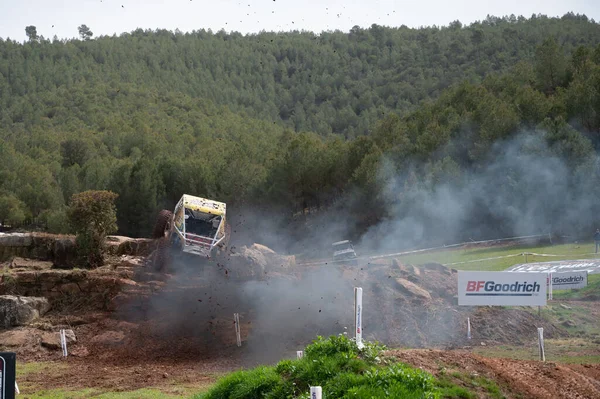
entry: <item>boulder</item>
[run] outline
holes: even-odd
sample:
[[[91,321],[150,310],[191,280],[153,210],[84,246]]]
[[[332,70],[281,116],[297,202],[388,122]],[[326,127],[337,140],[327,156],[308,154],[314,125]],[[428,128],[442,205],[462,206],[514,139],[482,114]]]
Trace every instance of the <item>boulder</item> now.
[[[47,348],[52,349],[62,349],[60,337],[60,332],[43,332],[41,335],[41,345]],[[67,345],[71,343],[76,343],[76,336],[73,330],[67,329],[69,330],[65,330],[65,334]]]
[[[17,347],[25,345],[27,343],[31,333],[28,329],[24,329],[22,330],[15,330],[7,331],[3,333],[0,333],[0,347]]]
[[[50,308],[48,300],[42,297],[29,297],[6,295],[2,295],[0,298],[0,328],[8,329],[14,326],[23,326],[38,318],[47,312]]]
[[[231,261],[229,265],[234,276],[250,278],[262,278],[270,271],[281,272],[292,268],[296,264],[294,256],[288,256],[280,255],[271,249],[261,244],[254,244],[249,247],[244,246],[230,256]]]
[[[397,278],[396,282],[403,294],[413,297],[414,299],[427,300],[432,300],[430,293],[426,290],[422,288],[410,281],[401,278]]]

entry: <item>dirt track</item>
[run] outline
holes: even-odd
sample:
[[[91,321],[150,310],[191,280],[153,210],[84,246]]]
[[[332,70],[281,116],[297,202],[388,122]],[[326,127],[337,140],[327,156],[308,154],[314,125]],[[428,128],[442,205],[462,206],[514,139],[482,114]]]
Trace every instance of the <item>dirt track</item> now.
[[[600,398],[600,365],[574,365],[558,364],[550,362],[522,361],[510,359],[494,358],[487,358],[475,355],[467,351],[454,351],[422,350],[396,350],[387,352],[387,356],[392,356],[403,362],[423,369],[437,376],[442,376],[442,369],[446,375],[452,375],[453,371],[475,375],[481,375],[497,382],[507,397],[511,398],[519,396],[534,399],[553,399],[558,398],[571,399],[575,398],[595,399]],[[455,377],[454,382],[461,384],[461,380]]]

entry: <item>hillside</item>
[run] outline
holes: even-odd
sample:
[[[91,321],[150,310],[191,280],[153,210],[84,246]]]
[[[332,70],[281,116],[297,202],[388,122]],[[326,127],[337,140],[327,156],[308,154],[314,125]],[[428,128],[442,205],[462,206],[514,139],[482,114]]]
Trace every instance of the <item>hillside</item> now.
[[[157,209],[172,206],[184,191],[227,201],[235,209],[262,210],[282,218],[253,231],[268,231],[272,241],[279,241],[278,229],[300,210],[336,210],[325,225],[317,221],[306,227],[328,237],[362,235],[382,246],[381,236],[393,236],[405,246],[413,247],[416,241],[446,241],[454,239],[590,227],[597,212],[596,156],[600,97],[600,31],[598,23],[572,13],[560,18],[492,18],[466,27],[457,22],[442,28],[354,28],[350,33],[332,32],[315,35],[306,32],[268,33],[247,36],[199,31],[188,34],[143,31],[82,41],[50,41],[40,37],[25,44],[0,40],[0,224],[34,226],[65,233],[64,210],[72,193],[87,189],[110,189],[118,193],[119,226],[122,234],[147,236]],[[307,236],[299,227],[296,235]]]
[[[533,61],[536,47],[549,37],[556,38],[567,56],[579,45],[596,45],[600,40],[600,27],[583,15],[566,14],[560,19],[535,14],[529,18],[511,16],[503,18],[492,17],[465,27],[458,20],[446,26],[411,29],[406,27],[390,28],[374,25],[366,29],[356,26],[349,33],[339,31],[316,34],[309,32],[265,32],[254,35],[199,30],[188,34],[163,30],[147,31],[140,30],[115,36],[83,41],[51,41],[40,37],[24,45],[8,40],[0,41],[0,107],[6,111],[2,118],[17,123],[36,123],[36,119],[51,110],[51,105],[37,97],[42,93],[53,93],[56,88],[71,88],[81,84],[90,87],[102,84],[118,87],[128,83],[139,89],[179,92],[230,107],[235,112],[245,111],[256,118],[275,121],[298,131],[312,131],[321,134],[332,132],[351,137],[366,133],[383,114],[393,112],[402,114],[415,109],[422,100],[437,98],[444,89],[463,80],[478,82],[489,73],[505,71],[519,61]],[[28,100],[33,109],[22,105],[20,98]]]

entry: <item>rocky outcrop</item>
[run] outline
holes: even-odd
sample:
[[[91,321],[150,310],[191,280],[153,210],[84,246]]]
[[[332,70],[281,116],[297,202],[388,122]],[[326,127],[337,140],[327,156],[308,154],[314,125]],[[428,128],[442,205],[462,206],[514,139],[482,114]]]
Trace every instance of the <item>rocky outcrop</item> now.
[[[288,270],[295,266],[295,257],[280,255],[271,249],[263,245],[258,244],[254,244],[249,247],[244,246],[239,249],[232,252],[228,259],[229,263],[228,268],[232,278],[247,279],[255,279],[259,280],[265,278],[268,273],[275,272],[283,272]]]
[[[135,282],[130,279],[132,272],[124,269],[122,273],[113,271],[104,273],[100,270],[89,271],[85,270],[54,270],[30,271],[22,271],[0,276],[0,295],[5,294],[28,296],[36,296],[48,298],[53,303],[57,301],[67,305],[85,302],[87,306],[97,309],[107,309],[111,298],[118,294],[124,287],[135,286]]]
[[[74,242],[74,238],[67,236],[60,236],[41,234],[11,233],[13,234],[0,234],[0,261],[6,261],[15,257],[19,257],[52,262],[57,265],[72,265],[75,259]]]
[[[75,236],[54,235],[39,233],[14,233],[8,234],[0,233],[0,262],[7,261],[17,257],[52,262],[53,266],[57,268],[72,268],[77,266],[77,258],[75,248]],[[155,244],[154,240],[148,239],[136,239],[118,236],[108,236],[106,242],[106,254],[114,255],[147,256],[154,248]]]
[[[29,297],[6,295],[2,295],[0,298],[0,328],[7,329],[16,326],[21,326],[26,325],[43,315],[50,309],[50,305],[47,299],[42,297]]]

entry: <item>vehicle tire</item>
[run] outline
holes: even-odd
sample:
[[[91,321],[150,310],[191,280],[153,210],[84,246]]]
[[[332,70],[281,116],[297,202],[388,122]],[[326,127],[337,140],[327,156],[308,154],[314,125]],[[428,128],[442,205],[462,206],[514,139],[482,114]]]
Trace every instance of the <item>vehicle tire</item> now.
[[[161,210],[158,215],[152,234],[152,238],[158,239],[166,237],[168,232],[170,229],[170,225],[172,221],[173,213],[167,210]]]

